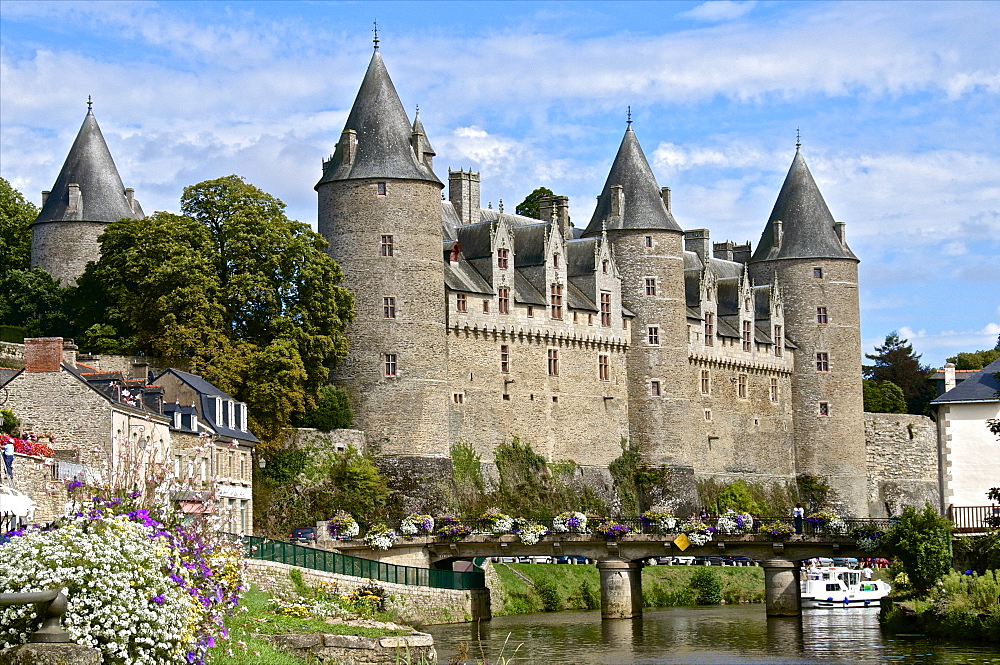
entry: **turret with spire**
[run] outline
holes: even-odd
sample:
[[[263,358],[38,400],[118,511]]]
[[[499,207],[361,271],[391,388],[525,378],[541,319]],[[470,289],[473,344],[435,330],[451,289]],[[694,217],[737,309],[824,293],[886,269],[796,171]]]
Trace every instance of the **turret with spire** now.
[[[87,114],[51,191],[42,192],[43,204],[39,216],[32,224],[32,265],[44,269],[65,285],[73,285],[84,270],[87,263],[100,259],[100,247],[97,239],[107,225],[122,218],[143,218],[143,212],[131,189],[125,188],[93,112],[92,102],[88,96]]]

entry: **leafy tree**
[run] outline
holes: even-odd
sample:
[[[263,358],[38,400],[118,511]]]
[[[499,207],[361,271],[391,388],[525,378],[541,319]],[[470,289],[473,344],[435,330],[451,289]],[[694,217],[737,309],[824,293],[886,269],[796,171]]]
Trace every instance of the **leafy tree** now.
[[[11,270],[27,270],[30,265],[31,233],[29,225],[38,217],[39,209],[29,201],[4,178],[0,178],[0,275]]]
[[[69,287],[62,287],[50,274],[38,267],[30,269],[22,269],[12,270],[0,275],[0,323],[23,328],[26,336],[31,337],[57,336],[72,337],[72,327],[68,310],[68,305],[73,289]]]
[[[302,426],[315,428],[321,431],[350,428],[352,424],[352,413],[347,393],[342,388],[331,385],[325,385],[320,388],[315,408],[307,412],[301,420]]]
[[[959,353],[955,356],[947,358],[947,362],[954,363],[959,370],[980,370],[1000,358],[1000,336],[999,334],[997,344],[994,349],[986,350],[978,350],[974,352],[963,352]]]
[[[712,568],[699,566],[691,578],[689,583],[690,587],[696,591],[697,605],[716,605],[722,603],[722,591],[723,585],[722,581],[717,574]]]
[[[921,591],[927,590],[951,569],[951,522],[939,515],[928,502],[920,512],[913,506],[906,507],[898,522],[886,534],[884,542],[889,551],[900,560],[914,588]]]
[[[886,336],[883,346],[875,347],[875,354],[866,354],[866,358],[875,361],[873,365],[867,365],[863,367],[865,378],[879,382],[890,381],[901,389],[906,400],[908,414],[923,414],[934,395],[933,387],[927,380],[931,370],[919,362],[921,356],[914,353],[912,346],[906,339],[900,338],[897,332],[893,332]]]
[[[863,389],[864,411],[871,413],[907,413],[907,404],[902,391],[897,385],[890,381],[877,382],[865,379],[863,383]]]
[[[521,203],[517,205],[515,210],[517,214],[537,219],[540,219],[540,202],[542,198],[553,196],[553,191],[545,187],[538,187],[525,198]]]
[[[144,352],[203,375],[209,381],[248,404],[251,429],[268,445],[279,441],[292,418],[314,408],[320,387],[325,384],[331,367],[348,352],[344,327],[353,315],[353,296],[341,286],[341,269],[325,254],[326,241],[304,224],[287,219],[282,202],[234,175],[186,187],[181,199],[181,215],[159,212],[144,219],[125,219],[111,224],[101,236],[102,258],[89,266],[79,281],[80,303],[79,322],[84,343],[116,347],[117,352]]]
[[[748,512],[754,515],[761,515],[761,507],[756,501],[750,488],[744,481],[740,479],[728,484],[719,494],[717,500],[717,514],[721,514],[725,509],[730,508],[736,511],[743,512]]]

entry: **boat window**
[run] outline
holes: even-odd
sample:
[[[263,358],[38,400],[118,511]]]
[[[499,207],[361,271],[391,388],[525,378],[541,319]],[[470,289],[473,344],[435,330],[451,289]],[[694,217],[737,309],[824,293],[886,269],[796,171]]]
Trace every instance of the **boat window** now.
[[[832,583],[826,585],[826,590],[829,591],[839,591],[840,589],[840,585],[838,584],[832,584]]]

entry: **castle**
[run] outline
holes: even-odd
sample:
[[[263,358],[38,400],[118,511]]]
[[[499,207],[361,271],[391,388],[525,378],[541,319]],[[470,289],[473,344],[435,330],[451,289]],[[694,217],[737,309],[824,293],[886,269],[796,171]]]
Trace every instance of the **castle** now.
[[[573,460],[586,481],[608,484],[608,466],[629,442],[651,464],[668,466],[667,493],[677,506],[692,506],[698,479],[792,484],[803,473],[823,479],[845,515],[885,514],[900,502],[921,502],[936,491],[936,458],[921,448],[921,463],[888,468],[899,458],[899,423],[867,428],[863,411],[857,258],[846,244],[845,225],[832,217],[798,147],[757,246],[711,241],[707,229],[684,229],[672,214],[669,188],[658,185],[630,122],[587,227],[572,226],[566,197],[544,198],[539,220],[481,206],[479,173],[449,170],[447,189],[434,170],[434,151],[418,114],[411,124],[376,48],[342,133],[318,183],[318,226],[356,299],[356,315],[348,330],[352,350],[331,377],[350,394],[357,426],[366,432],[368,446],[405,494],[417,493],[427,479],[451,476],[450,447],[464,441],[489,462],[497,445],[518,435],[549,461]],[[122,183],[90,111],[34,229],[32,262],[70,282],[98,255],[97,237],[106,222],[143,213]],[[89,159],[105,176],[74,174]],[[109,215],[90,214],[93,200],[115,208]],[[87,189],[80,177],[105,184]]]

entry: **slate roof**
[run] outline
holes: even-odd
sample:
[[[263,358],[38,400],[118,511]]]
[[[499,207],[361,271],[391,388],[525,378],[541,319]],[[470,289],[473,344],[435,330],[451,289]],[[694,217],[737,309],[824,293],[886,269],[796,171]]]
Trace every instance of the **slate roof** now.
[[[930,402],[934,404],[941,404],[971,402],[995,402],[1000,401],[997,391],[1000,391],[1000,383],[994,375],[1000,372],[1000,358],[988,365],[983,369],[969,377],[952,389]]]
[[[858,259],[848,247],[840,241],[835,231],[835,221],[800,152],[797,150],[757,247],[750,262],[780,259],[811,258]],[[782,221],[782,236],[780,248],[775,244],[774,221]]]
[[[332,181],[369,178],[426,180],[444,186],[433,172],[419,161],[411,145],[413,129],[379,53],[375,50],[344,129],[356,131],[357,141],[354,163],[343,163],[343,151],[339,141],[333,156],[325,166],[323,175],[316,187]]]
[[[89,110],[53,187],[34,224],[56,221],[73,220],[112,222],[125,218],[139,219],[144,216],[138,202],[134,201],[135,211],[130,205],[125,195],[124,186],[92,110]],[[69,205],[69,184],[79,184],[82,197],[83,207],[81,212],[66,212]]]
[[[665,229],[678,231],[682,230],[662,201],[660,189],[630,124],[629,125],[614,161],[590,222],[582,236],[590,236],[600,234],[604,225],[609,231],[618,229],[647,230]],[[624,201],[623,215],[611,217],[611,203],[612,188],[615,184],[623,187]]]
[[[217,433],[223,436],[259,444],[258,440],[251,432],[233,429],[212,417],[212,410],[209,406],[208,401],[211,397],[220,397],[225,400],[239,401],[231,397],[203,378],[180,370],[171,368],[165,371],[155,378],[155,382],[159,383],[161,378],[167,374],[172,374],[199,394],[201,405],[201,420]]]

